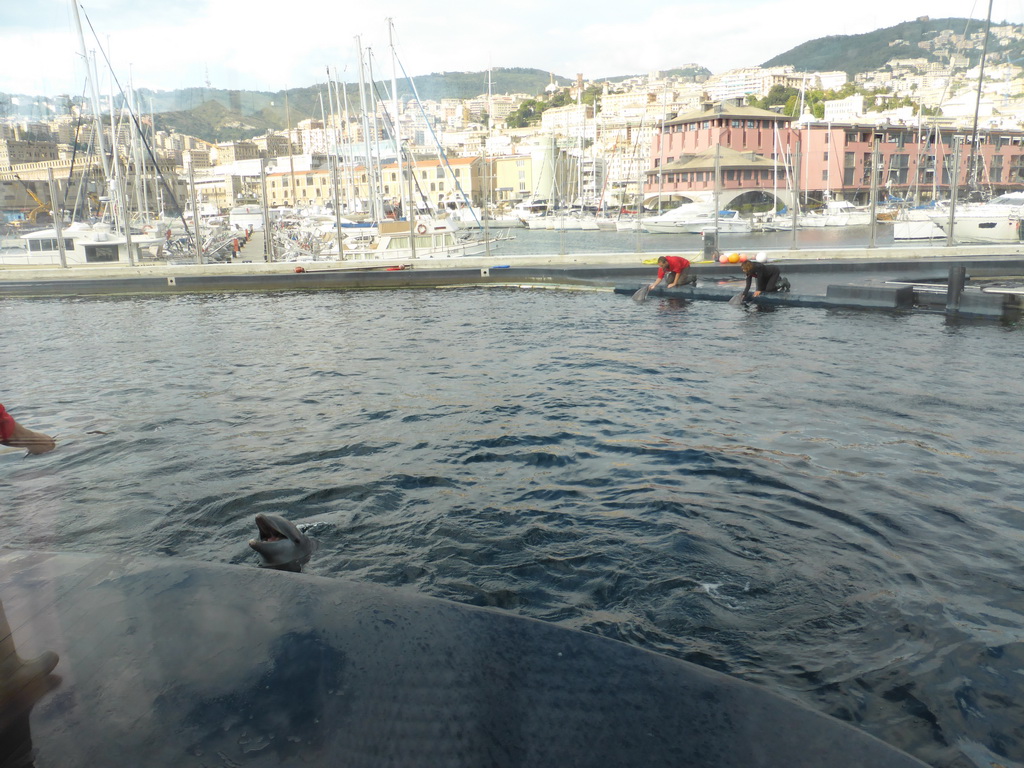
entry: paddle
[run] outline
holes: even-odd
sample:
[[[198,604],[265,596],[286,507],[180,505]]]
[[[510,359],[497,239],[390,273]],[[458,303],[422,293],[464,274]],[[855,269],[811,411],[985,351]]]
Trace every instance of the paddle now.
[[[651,285],[645,285],[636,291],[632,296],[633,300],[639,303],[645,302],[651,289]]]

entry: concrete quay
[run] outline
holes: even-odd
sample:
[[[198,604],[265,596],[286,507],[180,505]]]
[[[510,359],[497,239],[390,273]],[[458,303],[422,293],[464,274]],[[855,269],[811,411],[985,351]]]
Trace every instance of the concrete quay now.
[[[198,293],[204,292],[308,290],[370,290],[472,286],[556,287],[607,291],[651,282],[657,272],[652,262],[659,252],[636,252],[523,255],[502,254],[499,248],[490,256],[429,259],[278,262],[245,259],[262,253],[261,243],[251,239],[235,263],[199,264],[90,265],[70,267],[0,267],[0,297],[20,297]],[[974,246],[924,246],[765,251],[792,281],[794,294],[763,297],[765,304],[798,304],[806,306],[842,306],[876,309],[934,308],[936,290],[943,291],[952,269],[963,266],[967,285],[962,314],[999,318],[1018,311],[1021,297],[1012,291],[976,300],[969,296],[980,291],[970,286],[971,279],[997,279],[1024,282],[1024,246]],[[738,264],[694,260],[693,270],[703,285],[722,284],[727,298],[735,294],[742,276]],[[879,287],[887,283],[932,284],[931,288],[914,289],[908,301],[905,291],[895,304],[880,295],[891,293]],[[721,295],[683,294],[675,291],[680,298],[721,300]]]

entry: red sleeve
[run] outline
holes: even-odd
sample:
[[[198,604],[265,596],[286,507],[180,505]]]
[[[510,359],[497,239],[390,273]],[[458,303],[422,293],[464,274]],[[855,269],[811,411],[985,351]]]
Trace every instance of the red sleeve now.
[[[666,272],[664,268],[659,266],[658,274],[658,278],[659,280],[665,277]]]
[[[6,443],[12,437],[15,427],[15,420],[7,413],[2,404],[0,404],[0,443]]]

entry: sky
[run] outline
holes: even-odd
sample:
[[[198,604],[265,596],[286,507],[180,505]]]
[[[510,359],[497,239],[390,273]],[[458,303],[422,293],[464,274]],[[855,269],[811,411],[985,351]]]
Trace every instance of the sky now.
[[[384,3],[346,0],[306,0],[297,5],[267,0],[82,0],[78,3],[86,49],[97,58],[103,94],[110,91],[110,71],[122,86],[163,90],[193,87],[275,91],[326,82],[328,66],[340,81],[359,82],[358,42],[372,53],[375,79],[391,76],[388,17],[392,19],[397,57],[410,77],[445,71],[481,71],[494,67],[539,68],[567,78],[581,72],[586,79],[645,73],[697,63],[716,73],[739,67],[755,66],[808,40],[834,35],[860,34],[923,16],[985,19],[990,0],[858,0],[854,3],[825,3],[802,0],[647,0],[642,3],[605,0],[515,0],[511,2],[388,0]],[[85,94],[86,68],[70,0],[0,0],[0,92],[32,95]],[[993,21],[1024,23],[1024,0],[993,0]]]

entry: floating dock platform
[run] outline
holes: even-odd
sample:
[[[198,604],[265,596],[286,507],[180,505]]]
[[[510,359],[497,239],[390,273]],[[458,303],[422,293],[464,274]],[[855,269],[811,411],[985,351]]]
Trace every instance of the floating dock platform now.
[[[204,265],[165,265],[24,269],[0,268],[0,297],[37,297],[330,290],[379,290],[466,287],[539,287],[602,290],[631,293],[654,278],[657,267],[644,260],[648,253],[557,256],[468,257],[410,263],[370,262],[243,263]],[[1002,319],[1018,317],[1024,305],[1024,253],[897,258],[891,255],[871,257],[801,258],[786,253],[773,258],[793,284],[793,293],[764,295],[754,300],[758,305],[940,312],[957,316]],[[691,268],[700,281],[697,288],[658,289],[650,295],[689,300],[728,301],[739,292],[743,279],[738,265],[696,261]]]

